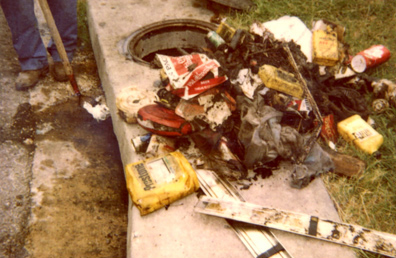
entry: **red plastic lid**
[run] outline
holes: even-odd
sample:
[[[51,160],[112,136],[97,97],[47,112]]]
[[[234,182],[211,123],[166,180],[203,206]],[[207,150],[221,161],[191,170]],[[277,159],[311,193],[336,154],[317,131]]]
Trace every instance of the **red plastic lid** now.
[[[179,136],[186,135],[192,132],[192,128],[190,123],[180,116],[176,115],[175,111],[161,106],[156,104],[152,104],[142,107],[138,112],[138,121],[139,125],[149,131],[159,135],[168,136]]]

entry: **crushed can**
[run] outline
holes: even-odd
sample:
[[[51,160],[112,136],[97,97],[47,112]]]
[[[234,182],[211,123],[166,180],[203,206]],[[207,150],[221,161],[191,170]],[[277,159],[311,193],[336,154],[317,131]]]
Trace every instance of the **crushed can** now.
[[[338,131],[342,138],[348,142],[353,142],[353,144],[363,151],[369,154],[372,154],[378,151],[384,140],[382,135],[380,134],[358,115],[354,115],[338,123],[337,126]]]
[[[323,121],[320,135],[326,142],[330,142],[336,143],[338,138],[337,131],[334,120],[334,115],[332,114],[322,117]]]
[[[222,45],[226,43],[222,37],[217,33],[214,31],[210,31],[209,33],[208,31],[207,37],[210,42],[216,49],[220,47]]]
[[[357,73],[361,73],[365,71],[369,68],[371,68],[381,64],[385,62],[390,59],[391,55],[390,51],[385,46],[381,45],[375,45],[371,47],[356,54],[352,59],[350,64],[352,69]]]
[[[259,68],[259,76],[262,81],[266,87],[288,94],[299,99],[303,99],[304,95],[304,90],[302,85],[298,81],[293,74],[287,72],[273,66],[269,65],[264,65]]]

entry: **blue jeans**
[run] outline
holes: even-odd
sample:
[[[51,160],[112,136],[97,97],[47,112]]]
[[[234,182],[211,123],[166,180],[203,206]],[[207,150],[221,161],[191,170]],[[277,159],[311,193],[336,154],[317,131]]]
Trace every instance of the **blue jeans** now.
[[[18,55],[18,59],[22,70],[36,70],[48,66],[47,54],[47,50],[51,55],[55,63],[61,60],[54,43],[51,39],[47,49],[44,45],[39,33],[38,24],[34,11],[34,0],[0,0],[0,4],[4,13],[12,34],[13,45]],[[77,45],[77,0],[48,0],[48,3],[69,59],[71,60]]]

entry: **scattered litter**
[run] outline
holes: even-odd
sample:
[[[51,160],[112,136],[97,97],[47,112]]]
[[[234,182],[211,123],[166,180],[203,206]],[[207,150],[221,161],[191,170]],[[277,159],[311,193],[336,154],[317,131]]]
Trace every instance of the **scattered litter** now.
[[[375,99],[372,103],[372,108],[374,112],[378,113],[382,113],[388,109],[389,107],[389,102],[385,99]]]
[[[126,174],[127,188],[132,198],[133,202],[139,210],[141,215],[146,215],[152,212],[168,205],[198,190],[199,186],[197,175],[186,158],[180,152],[176,151],[162,156],[140,161],[126,165]]]
[[[47,133],[53,129],[54,129],[51,123],[42,123],[44,124],[40,124],[36,130],[36,134],[39,135],[43,135]]]
[[[261,79],[260,78],[257,74],[253,74],[251,70],[246,68],[245,69],[241,69],[238,75],[237,79],[231,81],[232,84],[237,85],[241,88],[243,92],[248,98],[253,99],[253,96],[255,91],[262,83]]]
[[[374,95],[378,98],[380,98],[384,99],[388,102],[389,106],[396,107],[396,83],[386,79],[380,79],[378,80],[374,80],[371,85],[372,86]]]
[[[137,113],[140,108],[144,106],[149,104],[153,104],[156,99],[155,93],[147,90],[140,90],[135,87],[124,88],[117,96],[116,101],[116,107],[117,105],[119,115],[128,123],[137,123]]]
[[[339,153],[330,148],[325,148],[324,150],[329,154],[334,164],[334,171],[335,173],[340,175],[349,177],[362,175],[364,173],[366,166],[365,162],[355,157],[353,157],[349,155]]]
[[[338,123],[337,127],[340,134],[344,139],[349,142],[353,142],[357,147],[367,153],[372,154],[378,151],[383,142],[383,136],[380,134],[365,121],[358,115],[354,115]]]
[[[104,97],[100,96],[95,99],[96,103],[97,104],[93,105],[92,104],[88,102],[84,102],[83,107],[85,109],[93,116],[93,118],[97,120],[98,121],[103,121],[107,119],[110,115],[110,111],[105,102]]]
[[[206,45],[189,53],[180,48],[181,56],[169,56],[158,53],[151,65],[160,69],[154,103],[139,103],[140,107],[135,106],[135,117],[139,125],[150,132],[150,138],[141,136],[132,140],[136,149],[148,156],[159,156],[179,149],[185,153],[190,149],[195,149],[199,154],[189,155],[195,168],[210,169],[247,189],[251,183],[242,181],[251,173],[264,179],[270,176],[281,160],[289,162],[293,168],[290,174],[291,187],[300,189],[306,187],[310,182],[323,173],[332,172],[347,176],[359,175],[365,170],[365,164],[359,159],[336,152],[340,134],[344,140],[354,142],[359,149],[376,156],[384,138],[364,121],[369,118],[371,108],[379,114],[396,105],[396,84],[390,80],[373,78],[362,72],[388,61],[391,52],[384,46],[378,45],[354,55],[349,54],[349,46],[345,41],[345,27],[327,20],[313,21],[311,30],[297,17],[285,16],[276,20],[252,24],[248,30],[233,28],[223,19],[215,31],[210,31],[206,36]],[[365,96],[371,90],[375,99],[369,106]],[[163,139],[171,139],[170,144]],[[120,116],[128,116],[120,112]]]
[[[266,22],[261,24],[255,23],[251,26],[250,30],[251,32],[264,37],[265,32],[267,31],[273,34],[274,38],[278,40],[288,42],[293,41],[302,48],[301,50],[307,58],[308,62],[312,62],[312,44],[311,46],[312,38],[312,33],[302,21],[298,17],[290,16],[284,16],[278,19]]]
[[[181,117],[177,115],[174,110],[168,109],[159,105],[155,104],[151,104],[143,107],[138,110],[138,116],[137,120],[139,125],[152,133],[164,136],[180,136],[189,134],[192,132],[192,128],[191,124]]]
[[[381,64],[385,62],[390,58],[391,54],[389,50],[385,46],[381,45],[375,45],[371,47],[370,48],[358,53],[352,58],[351,62],[351,66],[356,72],[361,73],[365,71],[370,68],[374,67]]]
[[[131,141],[136,152],[137,153],[142,153],[146,152],[147,149],[150,142],[150,141],[152,134],[150,133],[140,136],[138,136],[132,139]]]
[[[28,138],[24,140],[23,143],[27,145],[33,145],[34,144],[34,140],[30,138]]]
[[[167,137],[162,137],[158,135],[152,135],[150,139],[149,145],[147,147],[146,153],[153,154],[151,155],[157,156],[161,156],[176,151],[175,147],[175,143],[174,139]]]
[[[261,66],[259,71],[259,75],[262,81],[266,87],[282,92],[295,97],[299,99],[302,99],[304,95],[304,90],[297,80],[293,74],[289,73],[270,65]]]
[[[325,29],[318,29],[313,31],[313,61],[319,65],[328,66],[334,66],[339,61],[338,50],[338,46],[337,33],[328,27],[326,25]]]
[[[334,171],[335,167],[334,163],[330,155],[322,149],[318,143],[315,143],[309,154],[305,160],[303,164],[295,164],[294,169],[292,173],[291,179],[291,186],[300,189],[306,187],[312,180],[324,173],[330,171]]]

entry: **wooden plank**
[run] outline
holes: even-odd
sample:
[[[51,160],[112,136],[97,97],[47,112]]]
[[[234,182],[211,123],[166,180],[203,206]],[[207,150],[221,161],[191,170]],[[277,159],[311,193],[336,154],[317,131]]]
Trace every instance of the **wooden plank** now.
[[[310,215],[264,207],[255,204],[231,200],[223,200],[205,196],[202,196],[196,206],[194,211],[206,214],[258,225],[289,232],[331,242],[394,257],[396,256],[396,235],[365,228],[361,226],[325,220]]]

